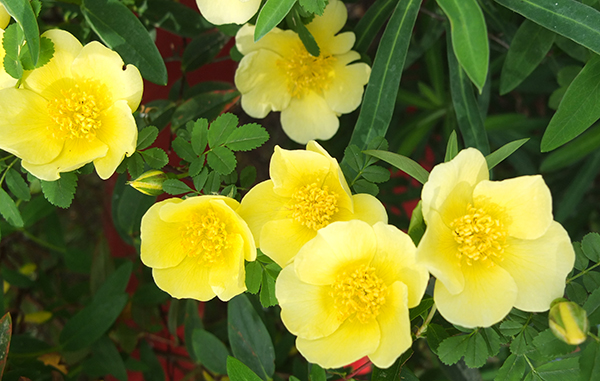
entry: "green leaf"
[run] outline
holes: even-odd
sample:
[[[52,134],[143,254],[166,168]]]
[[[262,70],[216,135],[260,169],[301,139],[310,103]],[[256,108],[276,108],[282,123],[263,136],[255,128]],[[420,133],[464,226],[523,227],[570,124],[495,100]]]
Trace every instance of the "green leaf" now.
[[[286,16],[298,0],[268,0],[262,8],[257,19],[254,34],[254,42],[258,41],[279,24]]]
[[[326,6],[328,4],[329,0],[298,0],[300,5],[306,12],[311,13],[318,14],[316,15],[322,16]]]
[[[120,175],[118,178],[113,192],[111,212],[114,225],[122,239],[133,245],[132,236],[138,236],[142,217],[149,208],[154,204],[156,197],[147,196],[129,186],[126,186],[126,176]]]
[[[143,373],[143,379],[146,381],[165,381],[165,375],[162,364],[161,364],[156,355],[148,343],[144,339],[141,343],[139,347],[140,357],[141,362],[146,366],[146,370]]]
[[[600,288],[593,291],[589,296],[583,306],[586,311],[588,315],[590,326],[594,326],[600,323]]]
[[[430,323],[427,327],[426,336],[428,344],[433,353],[438,354],[439,344],[450,336],[445,329],[440,325],[434,323]]]
[[[540,354],[550,360],[563,355],[566,355],[573,352],[577,347],[568,344],[557,338],[552,332],[549,328],[539,333],[533,340],[534,345]]]
[[[570,358],[560,359],[541,365],[536,369],[539,376],[543,381],[549,381],[580,380],[579,361],[578,357],[572,357]]]
[[[19,58],[19,53],[24,41],[24,37],[23,32],[19,24],[13,24],[8,26],[3,35],[2,43],[5,53],[3,64],[6,72],[12,77],[19,80],[23,75],[24,69]]]
[[[508,143],[498,149],[492,153],[486,156],[486,160],[489,170],[490,170],[503,161],[529,140],[529,138],[525,138]]]
[[[221,145],[225,143],[230,135],[235,131],[239,121],[238,120],[237,116],[230,113],[226,113],[221,115],[212,122],[208,131],[208,143],[210,148],[214,148]]]
[[[133,263],[128,261],[123,264],[109,276],[95,293],[93,299],[94,302],[100,302],[113,296],[125,293],[126,287],[130,279]]]
[[[11,340],[12,332],[12,321],[10,313],[6,313],[0,320],[0,379],[2,378],[4,370],[8,356]]]
[[[228,320],[228,336],[232,351],[235,357],[240,360],[262,378],[267,381],[273,374],[275,369],[274,366],[275,355],[273,345],[268,332],[264,324],[252,306],[246,295],[242,294],[235,297],[228,302],[227,310]],[[231,378],[228,359],[228,374]]]
[[[182,159],[188,162],[191,162],[198,158],[198,154],[196,154],[190,142],[180,136],[179,136],[174,139],[172,143],[172,147],[177,155]]]
[[[495,0],[496,2],[522,15],[526,18],[554,32],[564,36],[590,49],[600,55],[600,11],[574,0]]]
[[[265,143],[269,139],[269,135],[265,128],[260,125],[255,123],[243,125],[233,131],[229,136],[224,144],[225,146],[234,151],[248,151],[259,147]]]
[[[194,191],[186,184],[182,181],[177,179],[167,179],[162,185],[164,191],[169,194],[173,195],[177,195],[192,192]]]
[[[499,353],[500,345],[500,340],[498,334],[491,328],[481,328],[469,338],[465,355],[465,364],[471,368],[478,368],[486,364],[487,359],[496,355]]]
[[[132,179],[135,179],[142,175],[144,171],[144,159],[140,152],[135,152],[132,156],[126,159],[127,169]]]
[[[365,150],[364,153],[382,160],[401,170],[417,180],[422,184],[426,184],[429,174],[423,167],[413,160],[409,158],[392,152],[376,150]]]
[[[586,160],[575,176],[571,181],[563,196],[562,201],[557,206],[555,214],[555,220],[562,223],[576,211],[583,198],[584,195],[590,187],[600,170],[600,153],[596,152],[587,160]]]
[[[227,359],[227,365],[226,363],[227,370],[227,374],[230,380],[231,381],[261,381],[261,378],[256,375],[251,369],[242,362],[233,357],[229,356]]]
[[[206,92],[196,95],[186,101],[177,107],[172,117],[172,127],[176,128],[188,122],[188,121],[200,118],[204,118],[211,120],[215,118],[224,110],[226,106],[239,96],[238,92],[234,90],[217,90],[219,91]]]
[[[139,151],[145,161],[151,168],[156,169],[160,169],[167,165],[169,160],[167,155],[165,151],[158,147],[154,147],[143,151]]]
[[[576,282],[571,282],[566,285],[566,294],[568,299],[578,304],[582,305],[587,301],[588,294],[584,287],[580,284]]]
[[[500,83],[500,94],[503,95],[511,91],[527,78],[546,56],[553,44],[556,36],[553,32],[529,20],[525,20],[518,29],[512,41],[502,68]]]
[[[545,172],[557,170],[573,164],[584,158],[591,153],[596,151],[600,146],[600,125],[596,124],[596,125],[581,135],[571,142],[559,148],[546,157],[540,166],[540,171]]]
[[[600,56],[595,55],[585,66],[568,88],[558,108],[542,138],[541,147],[542,152],[548,152],[564,144],[578,136],[587,129],[600,118]]]
[[[11,168],[7,170],[5,179],[9,190],[18,198],[25,201],[29,201],[31,199],[30,190],[27,184],[20,174],[15,170],[15,169]]]
[[[520,355],[524,354],[528,351],[528,347],[532,344],[533,340],[538,333],[534,328],[528,325],[514,338],[510,345],[510,349],[513,354]]]
[[[366,13],[362,16],[354,29],[356,40],[353,50],[360,52],[366,52],[369,47],[392,12],[398,1],[399,0],[376,0],[368,9]]]
[[[438,4],[450,20],[452,44],[447,46],[452,46],[455,55],[462,68],[481,93],[487,77],[489,61],[489,50],[487,29],[482,10],[476,0],[437,0]]]
[[[209,332],[202,329],[195,329],[192,336],[194,352],[196,357],[196,360],[205,366],[209,370],[214,373],[223,375],[227,374],[227,359],[229,355],[229,352],[226,347],[216,336]]]
[[[446,149],[445,158],[444,162],[447,162],[453,159],[458,153],[458,144],[457,135],[455,130],[453,130],[449,138]]]
[[[153,126],[148,126],[139,131],[136,150],[142,150],[149,147],[156,139],[158,136],[159,131],[157,127]]]
[[[401,380],[405,380],[405,378],[401,376],[403,367],[404,364],[413,353],[412,349],[408,349],[405,353],[400,356],[391,366],[385,369],[381,369],[373,365],[373,369],[371,377],[371,381]],[[413,381],[409,379],[408,379],[408,381]]]
[[[269,275],[265,270],[262,274],[262,280],[260,294],[260,300],[262,307],[267,308],[278,304],[275,293],[275,279]]]
[[[36,16],[29,1],[25,0],[0,0],[0,3],[2,3],[12,18],[14,18],[23,31],[24,37],[30,47],[29,52],[33,65],[37,66],[40,50],[40,44],[39,29]]]
[[[208,25],[197,12],[191,12],[190,8],[181,3],[169,0],[148,0],[144,3],[147,7],[141,16],[148,19],[154,27],[166,30],[180,36],[193,38],[202,32]]]
[[[457,336],[450,337],[441,342],[438,347],[438,355],[440,359],[444,364],[448,365],[452,365],[456,363],[466,354],[469,340],[469,335],[459,335]]]
[[[210,166],[217,172],[223,175],[226,175],[230,173],[235,169],[237,162],[234,153],[229,149],[225,147],[221,146],[217,146],[209,151],[207,155],[207,161]]]
[[[189,176],[194,177],[200,174],[202,170],[204,167],[205,158],[203,155],[202,157],[198,157],[194,159],[191,163],[189,167]]]
[[[186,48],[183,54],[181,62],[181,69],[185,72],[191,72],[211,62],[222,49],[230,39],[230,37],[215,29],[207,31],[192,40]]]
[[[61,173],[61,177],[55,181],[48,181],[40,180],[43,193],[46,199],[53,205],[63,208],[68,208],[73,200],[76,189],[78,177],[75,173],[70,172],[68,173]]]
[[[410,309],[409,312],[409,317],[410,321],[411,321],[424,314],[430,310],[434,303],[433,298],[426,296],[421,300],[421,301],[419,305]]]
[[[205,184],[203,188],[203,192],[206,194],[217,194],[221,184],[221,175],[216,171],[212,171],[208,173],[208,175]]]
[[[34,281],[29,278],[18,271],[10,269],[4,266],[3,266],[1,270],[2,278],[8,283],[13,286],[20,288],[30,288],[34,285]]]
[[[579,365],[581,372],[580,380],[595,380],[600,379],[600,343],[594,340],[591,340],[582,352],[581,356],[579,356]]]
[[[185,346],[188,352],[192,358],[197,359],[194,347],[193,332],[198,329],[203,329],[203,324],[201,318],[199,314],[199,302],[195,300],[189,299],[186,302],[184,324],[184,338]]]
[[[390,171],[386,168],[379,166],[375,165],[371,165],[362,171],[362,176],[367,180],[374,183],[380,183],[387,182],[390,178]]]
[[[379,187],[375,184],[364,179],[360,179],[356,181],[352,187],[355,193],[364,193],[369,194],[376,197],[379,192]]]
[[[508,336],[512,336],[516,335],[522,331],[523,329],[523,324],[515,321],[510,320],[506,320],[501,323],[499,328],[502,334]]]
[[[207,167],[203,167],[203,168],[198,175],[197,175],[192,178],[193,184],[195,189],[199,191],[204,187],[207,181],[209,173],[209,171]]]
[[[81,10],[86,20],[94,31],[108,47],[117,51],[126,63],[136,66],[144,78],[154,83],[161,85],[167,85],[167,72],[165,64],[155,44],[146,29],[138,18],[121,2],[117,0],[82,0]]]
[[[252,294],[257,294],[260,288],[262,279],[262,268],[260,263],[256,261],[248,262],[245,267],[246,274],[245,281],[246,286],[248,291]]]
[[[297,7],[294,7],[289,13],[287,17],[287,23],[293,31],[295,31],[298,35],[308,53],[317,58],[320,54],[320,49],[314,37],[304,24]]]
[[[349,144],[353,144],[363,149],[367,147],[370,141],[379,136],[385,136],[394,111],[401,76],[403,71],[408,49],[417,15],[423,0],[404,0],[398,2],[384,32],[377,52],[359,116]]]
[[[459,65],[456,56],[451,48],[452,44],[449,36],[447,36],[447,51],[449,70],[451,97],[459,128],[463,138],[466,147],[474,147],[478,149],[486,156],[489,152],[489,143],[477,101],[471,84],[464,71]]]
[[[191,142],[194,153],[198,156],[203,154],[207,147],[208,141],[208,121],[205,119],[200,119],[195,122],[188,122],[188,126],[192,123],[191,138]]]
[[[522,380],[525,371],[527,366],[525,360],[523,356],[518,356],[511,354],[504,362],[493,381],[518,381]]]
[[[83,369],[86,374],[92,377],[103,377],[110,374],[121,381],[128,381],[127,371],[122,358],[116,346],[107,336],[103,336],[100,340],[96,341],[92,347],[92,357],[87,359],[83,363]]]
[[[26,43],[23,47],[19,55],[19,60],[21,61],[24,70],[32,70],[43,66],[48,63],[54,54],[54,44],[51,39],[44,37],[40,37],[40,53],[37,65],[34,65],[32,61],[29,52],[29,47]]]
[[[257,173],[257,169],[253,166],[248,166],[243,169],[240,174],[240,187],[245,188],[250,188],[254,183],[256,179]]]
[[[600,234],[593,232],[586,234],[583,239],[581,243],[581,248],[583,252],[587,258],[594,262],[600,262]]]

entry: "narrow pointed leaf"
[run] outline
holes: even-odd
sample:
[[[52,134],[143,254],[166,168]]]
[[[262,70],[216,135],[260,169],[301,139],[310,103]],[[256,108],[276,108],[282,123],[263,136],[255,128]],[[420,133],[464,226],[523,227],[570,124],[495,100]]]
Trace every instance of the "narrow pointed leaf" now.
[[[364,153],[382,160],[390,164],[411,176],[424,185],[427,182],[429,174],[420,164],[409,158],[392,152],[376,150],[365,150]]]
[[[595,122],[600,118],[600,56],[595,55],[585,66],[569,86],[558,108],[542,138],[541,147],[541,152],[547,152],[559,147],[573,139],[586,130]]]
[[[508,143],[498,149],[492,153],[486,156],[486,160],[488,167],[490,170],[508,157],[529,140],[529,138],[525,138]]]
[[[12,322],[11,315],[7,312],[0,320],[0,380],[2,377],[9,351],[12,333]]]
[[[422,0],[403,0],[398,3],[383,34],[374,62],[372,72],[366,90],[362,108],[355,128],[351,138],[350,144],[354,144],[361,148],[366,148],[369,142],[376,137],[385,135],[392,117],[400,81],[413,29]]]
[[[369,47],[398,2],[398,0],[378,0],[372,5],[371,5],[363,17],[359,21],[354,30],[356,37],[356,41],[353,49],[360,52],[365,52]]]
[[[558,33],[595,52],[600,54],[600,11],[575,0],[494,0],[498,3],[514,11],[554,32]]]
[[[452,45],[458,61],[471,80],[478,87],[480,94],[486,81],[489,63],[489,48],[486,25],[482,10],[478,4],[477,0],[437,0],[438,4],[450,20],[451,27]]]
[[[254,41],[258,41],[281,22],[292,8],[297,1],[298,0],[268,0],[261,10],[258,17],[254,34]]]

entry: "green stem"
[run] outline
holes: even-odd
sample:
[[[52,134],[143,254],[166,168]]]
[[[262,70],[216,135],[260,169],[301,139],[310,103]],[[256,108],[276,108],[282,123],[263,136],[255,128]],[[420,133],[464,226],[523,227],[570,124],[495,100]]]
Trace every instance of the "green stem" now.
[[[15,164],[18,159],[19,158],[15,158],[7,167],[4,171],[4,172],[1,178],[0,179],[0,187],[1,187],[3,183],[7,173],[10,168]]]
[[[433,318],[437,309],[435,305],[434,303],[428,315],[423,324],[418,330],[415,335],[416,339],[421,337],[427,330],[427,328],[429,324]]]
[[[600,266],[600,262],[599,262],[590,267],[583,270],[578,274],[566,280],[566,284],[567,284],[581,276],[585,275],[586,274],[595,268],[599,266]],[[1,185],[1,181],[0,183]]]
[[[35,236],[27,231],[23,229],[19,230],[28,238],[33,241],[39,245],[44,247],[61,253],[65,253],[66,251],[65,249],[54,245],[39,238]]]
[[[523,355],[524,358],[528,364],[531,369],[532,373],[536,374],[538,373],[536,369],[526,355]]]

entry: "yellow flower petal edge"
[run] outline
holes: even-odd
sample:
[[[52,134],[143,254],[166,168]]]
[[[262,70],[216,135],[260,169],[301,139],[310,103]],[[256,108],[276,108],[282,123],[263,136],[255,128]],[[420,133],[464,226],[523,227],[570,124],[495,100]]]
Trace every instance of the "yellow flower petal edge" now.
[[[69,32],[54,29],[42,34],[54,43],[55,54],[49,63],[29,73],[23,81],[21,89],[5,88],[0,91],[0,148],[12,153],[22,159],[23,167],[41,180],[54,181],[60,177],[60,173],[77,169],[93,161],[98,175],[103,179],[110,177],[124,158],[134,153],[137,139],[137,127],[132,114],[141,101],[143,82],[138,69],[131,65],[124,66],[122,59],[116,53],[97,42],[92,42],[83,47]]]
[[[307,243],[299,252],[295,261],[283,269],[276,280],[276,295],[281,307],[281,318],[287,329],[297,337],[296,345],[299,351],[309,362],[318,364],[326,369],[344,366],[366,356],[378,367],[387,368],[412,345],[408,308],[419,304],[428,282],[429,277],[425,268],[417,263],[415,257],[416,248],[408,236],[396,228],[380,222],[372,226],[361,220],[335,222],[320,230],[315,238]]]
[[[4,6],[5,5],[0,4],[0,29],[5,29],[8,25],[10,21],[11,16],[9,15]]]
[[[246,23],[257,11],[261,3],[261,0],[196,0],[196,3],[201,13],[206,19],[206,20],[215,25],[232,24],[230,23],[241,24]]]
[[[245,273],[244,260],[253,261],[256,257],[256,249],[252,235],[246,223],[234,210],[240,205],[233,199],[222,196],[204,195],[188,198],[184,200],[173,198],[156,203],[143,216],[141,224],[141,260],[147,266],[152,268],[154,279],[158,287],[176,298],[191,298],[203,301],[210,300],[216,296],[224,302],[245,291]]]
[[[341,0],[330,0],[322,16],[316,16],[307,26],[320,48],[319,57],[312,56],[306,49],[296,33],[275,28],[260,40],[254,43],[254,26],[244,25],[236,34],[236,47],[244,55],[235,74],[235,84],[241,94],[241,105],[246,113],[255,118],[263,118],[271,111],[280,111],[282,128],[289,138],[301,144],[316,139],[327,140],[334,136],[339,127],[339,115],[354,111],[361,103],[365,85],[368,81],[371,69],[366,63],[352,63],[360,58],[359,54],[351,50],[355,40],[354,32],[338,33],[347,21],[347,8]]]
[[[451,323],[466,327],[488,327],[502,320],[513,307],[526,311],[539,312],[548,310],[552,301],[564,294],[566,277],[573,267],[575,255],[568,234],[558,222],[553,221],[550,191],[541,176],[524,176],[502,181],[490,181],[484,156],[477,149],[469,148],[462,151],[451,161],[434,167],[422,191],[423,213],[427,228],[417,248],[417,262],[425,266],[436,278],[434,300],[442,316]]]
[[[375,197],[366,194],[352,195],[337,161],[315,142],[310,141],[306,150],[287,150],[276,147],[270,163],[270,179],[255,186],[243,197],[238,213],[246,220],[255,238],[256,245],[261,251],[283,267],[293,260],[299,249],[307,242],[317,235],[317,231],[333,222],[360,219],[372,225],[378,222],[388,222],[384,206]]]

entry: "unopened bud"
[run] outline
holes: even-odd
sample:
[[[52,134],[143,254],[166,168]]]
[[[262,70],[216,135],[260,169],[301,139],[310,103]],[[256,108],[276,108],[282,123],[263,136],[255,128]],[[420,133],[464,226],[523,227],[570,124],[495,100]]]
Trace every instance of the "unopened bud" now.
[[[162,185],[167,178],[166,174],[160,171],[156,170],[151,170],[144,173],[137,178],[131,181],[127,182],[127,184],[144,194],[152,196],[157,196],[163,193]]]
[[[571,345],[577,345],[582,343],[586,340],[586,336],[589,328],[589,324],[586,311],[576,303],[568,301],[560,301],[552,304],[549,314],[549,325],[551,330],[557,338]]]

